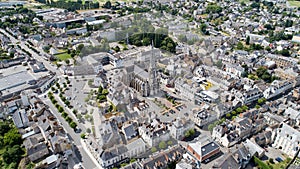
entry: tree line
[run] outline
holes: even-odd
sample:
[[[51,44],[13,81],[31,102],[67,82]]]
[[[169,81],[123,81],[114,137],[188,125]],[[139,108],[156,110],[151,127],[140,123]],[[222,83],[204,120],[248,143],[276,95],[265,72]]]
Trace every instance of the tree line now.
[[[129,37],[129,43],[136,46],[147,46],[151,44],[153,40],[154,47],[159,48],[163,50],[170,51],[168,52],[175,53],[176,51],[176,45],[177,45],[169,36],[164,34],[148,33],[138,33],[140,34],[135,34]]]
[[[73,11],[87,9],[96,9],[100,7],[99,4],[99,2],[87,1],[84,2],[80,0],[74,1],[67,1],[63,0],[53,1],[50,3],[46,0],[37,0],[38,2],[46,4],[51,7],[54,7],[66,9],[69,11]]]

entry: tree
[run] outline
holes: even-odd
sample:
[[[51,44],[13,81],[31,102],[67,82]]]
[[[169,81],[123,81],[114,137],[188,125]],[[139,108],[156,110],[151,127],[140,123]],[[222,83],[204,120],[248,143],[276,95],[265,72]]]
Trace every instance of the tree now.
[[[64,110],[63,107],[59,106],[58,109],[58,110],[61,114]]]
[[[261,105],[265,103],[266,101],[266,99],[264,98],[260,98],[262,99],[258,99],[258,101],[257,101],[259,105]]]
[[[187,40],[187,39],[185,35],[181,34],[178,36],[178,40],[181,42],[185,42],[186,44]]]
[[[20,134],[18,132],[17,128],[14,128],[8,131],[8,132],[4,134],[3,141],[4,141],[4,145],[8,145],[12,146],[14,145],[18,145],[22,144],[22,138]]]
[[[70,125],[71,128],[75,129],[77,126],[78,125],[74,122],[71,122]]]
[[[236,109],[236,112],[241,113],[243,112],[243,109],[239,107],[239,108]]]
[[[243,104],[242,109],[244,111],[248,110],[248,108],[245,104],[244,106]]]
[[[161,149],[165,149],[167,145],[166,144],[164,141],[161,141],[159,144],[159,148]]]
[[[206,9],[206,13],[218,13],[222,12],[222,8],[220,6],[213,4],[212,5],[208,5]]]
[[[151,150],[152,154],[153,153],[157,151],[156,147],[152,147]]]
[[[246,45],[249,45],[250,43],[250,38],[251,37],[247,36],[246,41]]]
[[[15,145],[12,147],[8,147],[4,152],[2,156],[5,163],[8,164],[14,163],[18,163],[22,157],[22,156],[24,153],[24,152],[20,146],[21,145]]]
[[[243,50],[244,48],[243,44],[241,43],[243,42],[238,42],[237,45],[237,49],[239,50]]]
[[[87,138],[85,137],[87,136],[83,133],[79,136],[83,139]]]
[[[290,53],[288,49],[284,49],[279,53],[282,55],[288,57],[290,56]]]
[[[103,89],[102,94],[102,95],[106,95],[110,92],[106,89]]]
[[[106,1],[106,2],[103,6],[103,8],[110,9],[112,5],[110,1]]]
[[[9,125],[9,123],[5,122],[0,122],[0,136],[2,136],[6,133],[11,129]]]
[[[63,113],[61,114],[63,118],[65,118],[69,115],[65,112],[61,112]]]
[[[226,116],[227,119],[230,119],[231,118],[231,114],[229,113],[227,113]]]
[[[87,133],[91,133],[91,129],[89,128],[87,128],[86,131]]]

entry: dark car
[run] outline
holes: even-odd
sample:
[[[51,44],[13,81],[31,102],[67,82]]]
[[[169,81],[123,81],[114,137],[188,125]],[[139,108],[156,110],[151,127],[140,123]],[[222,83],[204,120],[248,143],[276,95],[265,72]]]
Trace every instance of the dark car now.
[[[173,110],[168,111],[172,114],[175,114],[175,111]]]
[[[81,133],[82,130],[78,127],[77,127],[74,129],[75,133]]]
[[[283,160],[283,159],[279,157],[278,156],[275,160],[279,162],[282,162]]]

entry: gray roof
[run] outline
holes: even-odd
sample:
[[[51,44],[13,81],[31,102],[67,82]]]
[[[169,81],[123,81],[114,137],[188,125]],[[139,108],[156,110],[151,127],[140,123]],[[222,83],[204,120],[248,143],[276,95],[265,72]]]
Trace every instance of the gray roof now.
[[[28,72],[24,71],[16,73],[7,76],[5,77],[0,77],[0,91],[8,89],[25,84],[30,81],[33,80],[35,80],[33,76],[31,76]],[[19,80],[16,80],[17,79]]]
[[[124,133],[127,139],[130,139],[136,136],[137,134],[137,132],[134,128],[133,124],[131,124],[124,127]]]

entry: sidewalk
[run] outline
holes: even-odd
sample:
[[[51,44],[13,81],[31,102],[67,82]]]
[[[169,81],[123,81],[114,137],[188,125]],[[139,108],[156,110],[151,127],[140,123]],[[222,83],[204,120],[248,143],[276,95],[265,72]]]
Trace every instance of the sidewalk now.
[[[92,161],[96,164],[97,168],[98,169],[103,169],[99,163],[95,158],[90,152],[87,147],[85,141],[84,143],[83,139],[80,140],[83,150],[84,148],[84,150],[88,155]]]

